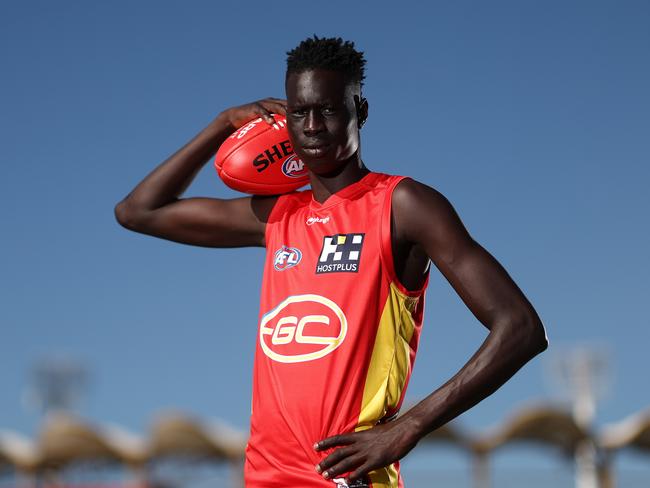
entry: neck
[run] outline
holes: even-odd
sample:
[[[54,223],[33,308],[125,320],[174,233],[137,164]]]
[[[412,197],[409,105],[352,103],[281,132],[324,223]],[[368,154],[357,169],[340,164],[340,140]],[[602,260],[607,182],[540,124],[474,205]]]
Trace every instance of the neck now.
[[[333,173],[322,175],[310,172],[310,179],[311,187],[314,199],[320,203],[322,203],[326,200],[333,194],[346,187],[358,181],[370,172],[365,166],[362,160],[355,154],[349,162]]]

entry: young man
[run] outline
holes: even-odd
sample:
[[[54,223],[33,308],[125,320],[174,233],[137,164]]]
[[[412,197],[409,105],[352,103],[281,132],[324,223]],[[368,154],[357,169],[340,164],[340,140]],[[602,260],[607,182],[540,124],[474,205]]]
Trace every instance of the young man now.
[[[411,179],[370,172],[361,160],[359,132],[368,115],[368,103],[361,93],[365,60],[349,41],[311,38],[289,53],[286,80],[286,101],[272,98],[226,110],[192,140],[153,171],[116,207],[116,217],[125,228],[184,243],[214,247],[267,246],[253,385],[251,432],[246,454],[245,476],[247,487],[403,487],[398,462],[426,435],[490,395],[535,355],[547,348],[545,331],[533,307],[497,261],[470,237],[450,203],[438,192]],[[248,197],[235,199],[179,198],[199,170],[231,132],[257,116],[271,123],[270,113],[286,114],[289,132],[296,153],[309,169],[311,190],[272,197]],[[489,333],[484,343],[452,379],[398,418],[417,348],[430,260],[439,269]]]

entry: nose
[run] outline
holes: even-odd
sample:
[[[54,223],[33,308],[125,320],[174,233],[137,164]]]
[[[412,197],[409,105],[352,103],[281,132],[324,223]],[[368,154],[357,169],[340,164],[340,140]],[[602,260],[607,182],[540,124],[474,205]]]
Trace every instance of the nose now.
[[[310,110],[305,118],[303,130],[305,134],[309,136],[317,134],[324,130],[324,123],[323,119],[321,115],[318,111],[314,110]]]

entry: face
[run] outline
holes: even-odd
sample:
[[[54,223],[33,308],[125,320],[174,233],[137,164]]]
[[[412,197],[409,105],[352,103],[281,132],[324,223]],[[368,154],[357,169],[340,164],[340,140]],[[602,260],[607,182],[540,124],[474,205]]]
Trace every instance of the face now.
[[[359,109],[360,105],[359,86],[353,83],[347,83],[344,75],[334,71],[317,69],[299,73],[290,74],[286,81],[288,131],[296,154],[306,164],[309,169],[317,174],[326,174],[335,171],[347,163],[356,154],[359,147]]]

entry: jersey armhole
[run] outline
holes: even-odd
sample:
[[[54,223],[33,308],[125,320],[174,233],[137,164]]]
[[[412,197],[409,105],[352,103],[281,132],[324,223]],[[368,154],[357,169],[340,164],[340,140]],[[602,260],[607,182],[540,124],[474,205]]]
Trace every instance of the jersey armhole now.
[[[283,195],[279,195],[268,216],[267,221],[265,225],[265,247],[267,247],[270,240],[270,236],[272,229],[272,227],[280,221],[283,209],[286,206],[287,196],[288,195],[284,194]]]
[[[409,177],[403,176],[395,176],[388,184],[388,186],[382,208],[380,228],[380,239],[381,251],[380,253],[384,271],[390,282],[394,283],[398,290],[405,295],[413,297],[422,295],[427,287],[429,279],[429,271],[423,284],[419,289],[411,291],[406,288],[396,275],[394,264],[394,258],[392,250],[391,227],[392,205],[392,196],[397,185],[402,181]]]

